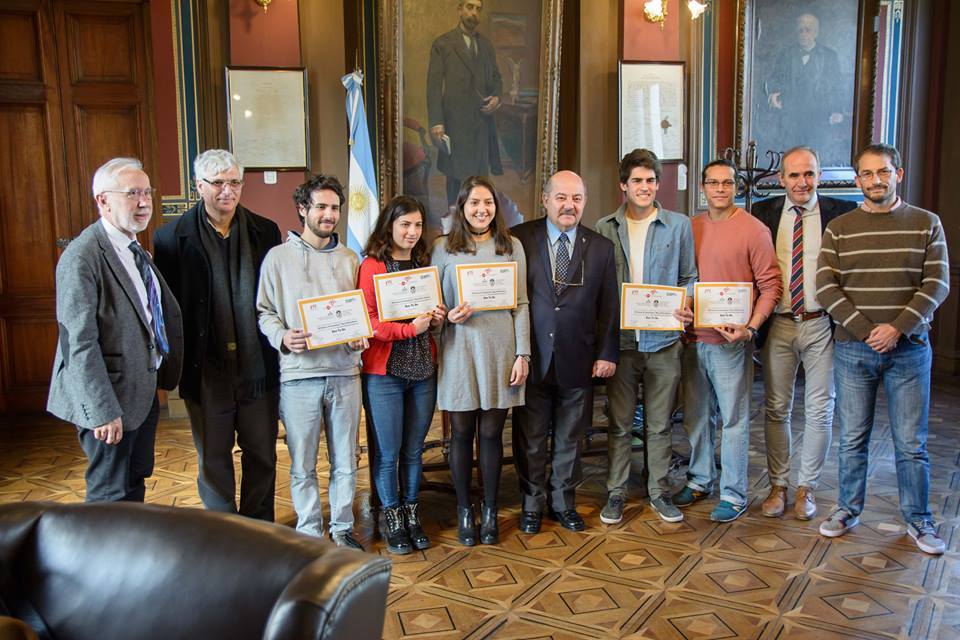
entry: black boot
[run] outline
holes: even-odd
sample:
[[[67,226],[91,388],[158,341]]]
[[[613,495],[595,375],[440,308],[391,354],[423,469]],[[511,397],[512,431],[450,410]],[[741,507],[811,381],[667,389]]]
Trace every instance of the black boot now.
[[[411,542],[405,527],[404,522],[403,511],[401,507],[383,508],[385,526],[384,537],[386,540],[388,550],[392,553],[402,555],[411,553],[412,549]]]
[[[404,504],[404,513],[406,521],[406,526],[412,546],[417,550],[423,550],[429,548],[430,544],[430,540],[423,530],[419,519],[418,510],[419,506],[417,502],[412,502]]]
[[[497,514],[497,506],[488,506],[485,502],[481,510],[480,540],[482,544],[497,544],[499,541],[499,534]]]
[[[476,545],[477,527],[473,506],[471,505],[466,507],[457,506],[458,518],[458,539],[461,544],[465,546],[472,546]]]

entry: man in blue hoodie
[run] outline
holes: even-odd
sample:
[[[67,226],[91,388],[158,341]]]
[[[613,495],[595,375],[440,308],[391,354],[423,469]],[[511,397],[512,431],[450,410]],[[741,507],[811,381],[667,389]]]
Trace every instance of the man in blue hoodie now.
[[[321,427],[325,433],[330,462],[329,501],[331,538],[338,545],[362,550],[361,545],[351,536],[354,519],[352,507],[356,483],[356,451],[361,404],[360,353],[367,345],[366,339],[308,351],[307,341],[311,334],[304,331],[297,300],[354,290],[358,267],[358,256],[341,243],[335,230],[344,200],[342,185],[334,176],[314,175],[294,191],[293,198],[304,227],[302,234],[290,232],[286,242],[272,249],[265,258],[262,267],[257,303],[260,330],[280,355],[280,415],[285,426],[291,459],[291,495],[298,518],[297,531],[323,537],[323,521],[316,470]]]

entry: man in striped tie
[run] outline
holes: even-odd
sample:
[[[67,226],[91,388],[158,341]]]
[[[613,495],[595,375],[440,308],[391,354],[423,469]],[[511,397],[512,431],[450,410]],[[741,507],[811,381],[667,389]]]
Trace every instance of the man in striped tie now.
[[[947,547],[938,534],[929,507],[929,460],[926,444],[927,438],[932,356],[929,335],[933,314],[949,293],[949,264],[943,227],[937,215],[901,201],[896,192],[904,173],[898,149],[884,144],[872,144],[855,157],[856,180],[865,198],[860,207],[828,223],[818,261],[817,282],[819,300],[835,321],[835,373],[839,430],[839,493],[837,509],[819,526],[822,536],[839,537],[858,524],[865,500],[869,443],[875,420],[876,395],[881,384],[884,388],[894,449],[901,514],[908,524],[907,531],[923,552],[940,555]]]
[[[769,228],[774,241],[785,293],[775,312],[759,331],[757,343],[761,348],[765,389],[765,438],[770,491],[762,506],[763,516],[778,517],[785,513],[792,451],[791,414],[799,366],[804,368],[804,434],[793,514],[799,519],[808,520],[816,514],[817,507],[814,495],[830,445],[835,396],[833,373],[833,344],[831,321],[816,298],[816,264],[823,228],[838,215],[855,208],[855,202],[820,195],[817,191],[821,173],[819,155],[810,147],[796,147],[785,151],[778,176],[786,194],[754,204],[751,213]]]

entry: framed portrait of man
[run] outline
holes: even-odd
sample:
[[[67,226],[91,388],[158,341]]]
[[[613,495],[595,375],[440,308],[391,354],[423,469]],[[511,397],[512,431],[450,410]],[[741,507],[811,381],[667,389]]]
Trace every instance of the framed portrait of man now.
[[[824,181],[853,185],[852,155],[868,138],[871,127],[870,80],[875,75],[874,33],[864,27],[876,10],[875,3],[868,0],[811,0],[789,3],[778,0],[740,0],[738,97],[737,114],[738,139],[743,149],[750,140],[756,141],[758,154],[762,157],[769,151],[780,152],[798,145],[810,146],[820,153]]]
[[[419,198],[427,209],[426,235],[431,238],[448,231],[462,180],[474,175],[488,176],[497,188],[502,213],[510,226],[539,215],[539,193],[543,181],[553,170],[555,162],[561,0],[380,0],[378,7],[381,64],[382,132],[385,152],[381,156],[381,186],[385,198],[401,193]]]

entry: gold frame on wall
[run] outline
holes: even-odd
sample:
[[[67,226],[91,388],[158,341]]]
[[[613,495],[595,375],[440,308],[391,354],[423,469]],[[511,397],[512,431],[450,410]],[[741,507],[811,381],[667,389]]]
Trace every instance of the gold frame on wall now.
[[[873,127],[878,46],[877,34],[873,27],[879,11],[880,0],[856,0],[857,12],[855,55],[855,67],[853,77],[853,112],[851,120],[851,157],[858,150],[871,142]],[[757,0],[738,0],[736,51],[735,142],[744,151],[753,136],[749,104],[752,95],[754,79],[752,62],[756,53],[754,49],[754,23]],[[855,186],[853,168],[847,166],[823,166],[822,188],[850,188]],[[787,11],[796,11],[795,7],[784,6]],[[770,178],[771,183],[776,183],[776,178]]]
[[[402,23],[402,0],[377,0],[378,90],[380,136],[379,183],[381,202],[385,202],[394,196],[402,193],[403,96]],[[561,32],[563,0],[541,0],[541,54],[540,65],[536,165],[535,173],[537,190],[556,169],[557,160],[558,113],[559,97]],[[538,206],[532,216],[537,217],[541,214]],[[405,0],[424,2],[431,0]]]

